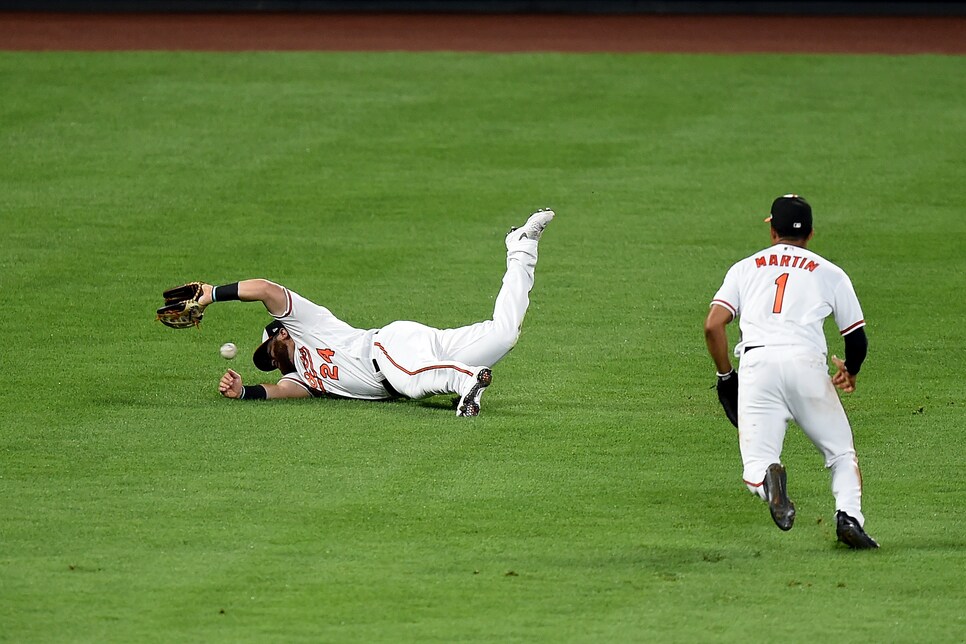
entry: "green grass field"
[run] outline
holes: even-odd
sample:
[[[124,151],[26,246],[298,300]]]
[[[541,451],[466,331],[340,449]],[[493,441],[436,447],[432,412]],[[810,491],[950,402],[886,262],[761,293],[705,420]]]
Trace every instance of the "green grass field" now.
[[[929,56],[324,54],[1,54],[0,59],[0,329],[4,337],[0,375],[0,641],[654,642],[729,641],[960,642],[966,639],[964,572],[966,303],[966,58]],[[850,552],[835,543],[828,475],[816,450],[793,426],[783,455],[799,517],[794,530],[782,534],[742,484],[736,436],[718,407],[700,325],[729,264],[768,244],[764,217],[774,196],[793,191],[807,196],[816,212],[815,249],[850,272],[869,322],[870,353],[855,394],[845,400],[863,467],[867,529],[883,546],[876,552]],[[235,367],[250,383],[257,373],[248,358],[268,317],[259,306],[231,303],[210,308],[200,331],[172,331],[153,320],[162,289],[196,278],[221,283],[252,277],[271,278],[321,303],[355,326],[369,329],[402,318],[447,328],[488,318],[502,276],[506,230],[543,205],[559,213],[544,236],[531,308],[518,347],[497,367],[479,419],[456,419],[446,398],[386,404],[345,401],[233,402],[217,395],[223,341],[240,345]],[[828,328],[831,351],[842,354],[841,340]]]

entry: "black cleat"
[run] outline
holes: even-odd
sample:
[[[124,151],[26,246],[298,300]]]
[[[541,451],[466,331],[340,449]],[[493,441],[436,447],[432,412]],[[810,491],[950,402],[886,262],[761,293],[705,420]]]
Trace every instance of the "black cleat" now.
[[[773,463],[767,468],[763,485],[772,518],[777,526],[784,531],[790,530],[793,526],[795,515],[795,506],[787,496],[786,473],[785,467],[778,463]]]
[[[467,393],[462,396],[457,404],[456,415],[461,417],[478,416],[480,412],[480,400],[485,388],[491,384],[492,380],[492,370],[484,367],[479,370],[476,376],[476,381]]]
[[[872,549],[879,548],[879,544],[865,532],[856,519],[842,511],[836,511],[837,534],[838,540],[852,549]]]

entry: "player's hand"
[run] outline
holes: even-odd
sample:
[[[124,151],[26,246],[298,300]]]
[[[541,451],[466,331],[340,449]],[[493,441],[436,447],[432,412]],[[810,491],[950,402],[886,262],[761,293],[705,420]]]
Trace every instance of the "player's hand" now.
[[[229,369],[220,380],[219,387],[219,391],[225,398],[237,399],[242,395],[243,385],[241,376],[233,370]]]
[[[212,297],[213,285],[202,283],[202,294],[199,300],[199,304],[206,307],[212,303]]]
[[[846,393],[851,393],[855,390],[856,376],[850,373],[846,370],[844,361],[833,354],[831,361],[837,369],[836,373],[832,375],[831,381],[834,386]]]

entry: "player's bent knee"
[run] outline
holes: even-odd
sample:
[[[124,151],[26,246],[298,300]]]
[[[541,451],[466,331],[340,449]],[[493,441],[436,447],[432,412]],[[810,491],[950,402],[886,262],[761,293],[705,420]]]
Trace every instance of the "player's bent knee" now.
[[[518,342],[520,335],[520,329],[518,328],[497,327],[494,332],[491,340],[496,344],[502,347],[507,351],[513,348]]]
[[[843,452],[830,456],[826,460],[826,468],[833,468],[844,464],[857,466],[858,462],[855,452],[852,448]]]

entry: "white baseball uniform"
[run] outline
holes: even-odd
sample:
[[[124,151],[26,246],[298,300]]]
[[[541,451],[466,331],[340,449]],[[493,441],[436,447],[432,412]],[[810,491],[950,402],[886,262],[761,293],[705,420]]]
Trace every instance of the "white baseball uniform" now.
[[[740,320],[741,337],[734,354],[740,358],[738,413],[739,437],[744,481],[752,492],[765,499],[762,484],[767,466],[780,460],[788,419],[794,419],[825,457],[825,466],[831,469],[832,489],[837,508],[864,524],[861,508],[861,476],[855,452],[851,427],[828,372],[823,322],[831,314],[842,336],[865,326],[863,314],[851,282],[843,270],[812,251],[797,246],[777,243],[732,265],[711,304],[723,307]]]
[[[396,392],[411,399],[446,393],[465,394],[476,382],[476,375],[482,367],[491,367],[508,353],[516,343],[529,302],[529,293],[533,286],[538,242],[529,238],[508,242],[507,269],[495,305],[492,319],[461,328],[437,329],[412,321],[396,321],[380,329],[360,330],[338,319],[330,311],[287,289],[287,305],[283,314],[275,317],[284,325],[295,344],[295,373],[285,375],[282,379],[296,382],[313,394],[372,400],[388,399]]]

